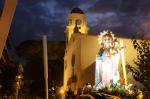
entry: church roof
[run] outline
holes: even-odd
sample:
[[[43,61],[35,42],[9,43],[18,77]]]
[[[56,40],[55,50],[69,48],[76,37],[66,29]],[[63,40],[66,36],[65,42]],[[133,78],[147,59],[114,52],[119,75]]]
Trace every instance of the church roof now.
[[[79,8],[75,8],[73,9],[72,9],[71,13],[75,13],[84,14],[84,12]]]

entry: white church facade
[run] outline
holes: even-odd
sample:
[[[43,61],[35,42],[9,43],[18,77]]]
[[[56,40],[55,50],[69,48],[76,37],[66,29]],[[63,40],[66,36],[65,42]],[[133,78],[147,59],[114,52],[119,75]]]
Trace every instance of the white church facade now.
[[[100,47],[98,43],[98,35],[92,35],[89,33],[88,32],[88,28],[86,20],[86,16],[83,11],[78,8],[74,8],[68,16],[68,24],[65,31],[67,39],[67,44],[65,53],[64,58],[64,83],[63,87],[65,91],[66,90],[69,88],[73,89],[71,90],[76,90],[79,88],[83,87],[86,83],[90,83],[93,85],[95,85],[95,81],[96,61],[96,56],[99,51]],[[132,65],[137,56],[136,50],[134,48],[131,39],[123,38],[117,38],[119,42],[121,42],[126,46],[124,50],[124,60],[120,59],[119,64],[119,71],[123,71],[123,66],[124,64],[124,67],[127,63]],[[126,81],[126,83],[135,83],[131,75],[131,73],[126,72],[126,78],[125,80],[123,72],[121,73],[120,74],[120,79],[124,82]]]

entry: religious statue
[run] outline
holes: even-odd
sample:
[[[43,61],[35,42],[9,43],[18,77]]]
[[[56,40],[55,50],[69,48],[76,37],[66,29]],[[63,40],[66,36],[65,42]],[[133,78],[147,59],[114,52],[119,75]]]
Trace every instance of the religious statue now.
[[[105,31],[103,32],[99,35],[99,43],[100,49],[97,55],[96,56],[96,65],[95,82],[95,86],[106,85],[112,83],[110,82],[117,83],[119,80],[119,73],[118,68],[120,57],[120,50],[124,47],[120,47],[118,40],[116,39],[112,33],[112,32]]]
[[[78,25],[78,20],[75,21],[74,33],[82,33],[79,31],[80,27]]]

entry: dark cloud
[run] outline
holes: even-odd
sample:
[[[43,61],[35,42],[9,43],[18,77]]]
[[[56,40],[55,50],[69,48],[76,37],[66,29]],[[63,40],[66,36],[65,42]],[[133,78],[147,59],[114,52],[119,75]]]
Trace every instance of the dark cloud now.
[[[107,11],[111,11],[118,10],[118,8],[120,5],[120,1],[118,0],[112,0],[114,1],[108,0],[100,0],[96,2],[95,2],[93,6],[89,8],[88,9],[89,12],[94,13],[102,13]]]
[[[28,7],[26,6],[22,3],[20,3],[17,7],[13,22],[11,29],[12,36],[14,41],[17,44],[26,40],[35,39],[41,39],[42,35],[47,34],[49,39],[52,40],[64,40],[65,38],[64,32],[63,32],[65,28],[63,27],[64,25],[64,21],[65,17],[60,17],[63,12],[61,13],[53,12],[56,11],[47,5],[50,3],[48,3],[42,2],[44,3],[39,3],[32,5],[34,6]],[[51,9],[52,11],[52,12],[50,11]]]
[[[4,5],[5,1],[4,0],[0,0],[0,16],[1,16]]]
[[[19,4],[23,4],[24,6],[31,7],[35,5],[36,4],[41,3],[45,2],[44,3],[49,1],[51,0],[18,0],[19,2]]]
[[[144,30],[144,32],[149,32],[148,24],[147,24],[150,17],[149,18],[150,12],[150,1],[148,0],[143,0],[145,1],[139,0],[102,0],[98,0],[94,5],[87,9],[89,10],[88,15],[89,16],[91,16],[90,18],[88,18],[90,24],[89,24],[92,29],[91,28],[91,32],[95,32],[94,33],[104,29],[110,29],[116,32],[117,32],[118,36],[133,37],[131,36],[135,35],[142,30]],[[95,17],[92,19],[92,14]],[[112,14],[107,14],[109,13],[114,13]],[[145,33],[146,35],[149,33]]]
[[[30,39],[40,39],[41,35],[45,34],[49,35],[49,39],[54,40],[58,39],[59,40],[64,40],[65,38],[65,34],[64,32],[67,20],[67,16],[74,7],[80,7],[85,13],[87,17],[88,24],[90,28],[89,32],[95,34],[99,34],[99,32],[105,29],[109,29],[115,32],[117,36],[120,36],[129,37],[133,35],[137,35],[135,34],[140,31],[144,31],[146,35],[148,35],[150,28],[149,30],[150,16],[150,0],[91,0],[67,0],[69,1],[61,0],[20,0],[18,5],[16,11],[11,29],[14,41],[18,43]]]

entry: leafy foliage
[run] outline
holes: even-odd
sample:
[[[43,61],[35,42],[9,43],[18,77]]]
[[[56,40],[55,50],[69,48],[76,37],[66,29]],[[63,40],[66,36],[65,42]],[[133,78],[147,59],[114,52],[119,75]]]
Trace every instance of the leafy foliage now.
[[[20,56],[26,58],[28,60],[35,58],[39,57],[37,58],[39,58],[43,57],[42,52],[43,54],[43,50],[42,41],[38,41],[30,40],[31,41],[27,41],[21,44],[17,47],[18,53]],[[65,49],[65,42],[61,41],[49,41],[47,45],[48,45],[48,59],[50,60],[54,60],[63,58]]]
[[[142,83],[145,87],[146,88],[148,89],[146,90],[150,90],[150,75],[149,77],[150,73],[150,42],[147,40],[133,40],[133,45],[134,47],[137,51],[138,57],[137,55],[137,60],[135,61],[135,65],[137,66],[132,66],[128,65],[128,69],[133,73],[133,77],[136,78],[134,79]]]
[[[97,95],[102,96],[106,98],[106,97],[108,98],[109,96],[109,99],[143,99],[141,98],[136,98],[139,97],[143,97],[143,96],[142,92],[138,89],[133,88],[132,85],[133,84],[126,85],[122,85],[119,83],[115,83],[111,82],[110,84],[104,85],[102,84],[100,87],[98,91],[96,91],[98,90],[91,87],[92,88],[87,91],[91,91],[87,93],[91,93],[94,97],[96,93],[97,94],[99,94]],[[114,97],[116,98],[113,98]]]

